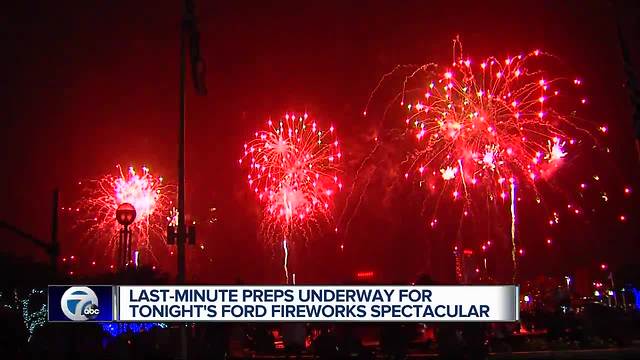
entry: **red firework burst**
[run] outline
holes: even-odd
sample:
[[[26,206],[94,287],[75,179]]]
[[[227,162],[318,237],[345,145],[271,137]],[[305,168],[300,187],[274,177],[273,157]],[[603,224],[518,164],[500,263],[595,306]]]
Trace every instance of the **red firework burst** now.
[[[479,61],[462,55],[460,41],[454,40],[454,62],[446,66],[431,63],[418,67],[400,66],[384,76],[375,89],[371,98],[394,73],[410,70],[404,78],[402,89],[393,102],[400,103],[411,150],[403,164],[406,178],[417,178],[420,185],[438,198],[425,200],[423,211],[433,208],[429,225],[436,228],[438,209],[443,203],[440,199],[460,200],[462,205],[453,207],[461,210],[458,228],[462,229],[463,218],[474,213],[483,213],[488,222],[494,217],[491,211],[510,214],[510,234],[515,278],[516,254],[524,255],[525,251],[519,245],[517,205],[521,195],[534,200],[549,212],[549,226],[558,225],[561,212],[557,207],[560,200],[554,198],[543,204],[543,195],[549,191],[565,193],[576,188],[574,184],[559,186],[557,171],[576,158],[576,154],[596,150],[592,155],[601,150],[596,134],[606,135],[609,127],[583,120],[577,114],[588,103],[587,98],[579,95],[582,79],[557,73],[560,66],[550,55],[537,50],[515,56],[491,57]],[[585,210],[575,204],[584,202],[586,189],[592,186],[602,200],[607,203],[607,194],[597,174],[586,178],[577,188],[579,194],[566,204],[568,216],[585,216]],[[455,242],[457,247],[462,246],[461,229]],[[479,244],[484,250],[488,249],[490,239]],[[494,236],[492,229],[487,229],[487,240]],[[604,148],[602,154],[606,156],[610,149]],[[384,117],[391,108],[386,108]]]
[[[265,237],[271,239],[282,237],[286,238],[296,233],[306,235],[310,225],[326,220],[330,220],[334,194],[343,187],[338,176],[340,160],[342,156],[333,125],[326,131],[321,130],[307,115],[286,114],[284,118],[276,122],[268,121],[268,129],[255,132],[255,138],[244,145],[244,157],[238,161],[247,167],[249,172],[247,179],[249,186],[264,206],[264,216],[262,226]]]
[[[449,68],[434,67],[428,70],[431,79],[422,93],[422,98],[406,105],[409,113],[405,121],[417,143],[411,162],[411,166],[432,189],[439,187],[450,190],[452,198],[469,198],[472,189],[479,188],[487,192],[490,197],[507,197],[512,183],[528,184],[535,188],[537,181],[548,179],[565,160],[570,146],[583,142],[584,135],[591,137],[590,132],[578,124],[574,109],[587,101],[583,98],[577,100],[566,94],[572,93],[570,88],[581,85],[581,80],[554,77],[533,60],[545,55],[537,50],[528,54],[500,59],[491,57],[477,64],[468,58],[458,60]]]
[[[148,252],[154,260],[153,248],[160,247],[164,248],[166,243],[166,224],[174,219],[176,210],[172,208],[171,195],[174,191],[172,186],[164,184],[163,178],[152,175],[147,167],[143,167],[140,174],[131,166],[125,171],[117,164],[118,175],[109,174],[98,180],[90,181],[85,190],[86,194],[81,201],[78,210],[84,214],[82,222],[89,225],[85,238],[106,242],[107,254],[115,252],[116,237],[120,227],[116,220],[115,211],[121,203],[129,203],[133,205],[137,213],[136,219],[130,228],[132,230],[137,251]]]

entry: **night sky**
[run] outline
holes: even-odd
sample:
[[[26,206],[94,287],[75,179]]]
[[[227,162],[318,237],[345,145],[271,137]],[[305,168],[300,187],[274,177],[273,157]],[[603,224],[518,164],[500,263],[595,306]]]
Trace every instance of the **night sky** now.
[[[613,154],[608,161],[580,159],[565,177],[586,177],[603,164],[613,190],[630,184],[636,191],[632,198],[613,202],[600,215],[567,223],[555,236],[552,251],[543,244],[545,235],[525,221],[520,230],[529,253],[522,260],[522,276],[568,272],[606,262],[617,268],[637,263],[640,235],[638,224],[638,164],[631,127],[631,112],[615,24],[615,9],[605,1],[460,2],[404,1],[231,1],[227,2],[197,1],[202,52],[207,65],[208,96],[197,98],[189,80],[187,98],[187,217],[198,221],[198,240],[205,245],[206,255],[199,248],[189,249],[188,278],[200,281],[280,282],[281,274],[279,252],[264,247],[257,234],[260,210],[245,181],[245,174],[238,164],[244,142],[271,116],[276,118],[289,111],[307,111],[324,124],[335,124],[342,140],[347,166],[344,182],[350,187],[354,170],[380,131],[380,118],[361,116],[367,99],[380,77],[396,65],[451,61],[451,39],[460,34],[466,54],[506,56],[539,48],[558,56],[583,79],[590,102],[589,120],[610,124],[609,145]],[[42,238],[48,239],[51,191],[59,186],[63,206],[72,206],[79,195],[77,182],[115,171],[115,164],[147,166],[171,182],[177,182],[177,165],[179,26],[182,1],[14,1],[3,7],[2,104],[2,162],[0,218]],[[445,280],[452,276],[451,231],[431,232],[419,212],[424,197],[409,184],[405,190],[387,194],[389,180],[378,174],[395,172],[381,161],[359,212],[353,219],[343,253],[338,250],[339,239],[329,230],[299,252],[300,278],[312,282],[334,282],[351,277],[355,271],[374,270],[381,281],[406,281],[423,269],[427,257],[435,277]],[[638,5],[631,1],[620,4],[622,25],[636,64],[640,63]],[[100,257],[80,244],[70,216],[61,216],[62,255],[74,254],[86,261]],[[0,251],[45,261],[44,252],[2,230]],[[210,207],[217,207],[217,223],[207,224]],[[621,211],[629,216],[625,225],[614,219]],[[425,244],[431,243],[432,256],[426,256]],[[337,200],[337,211],[340,215],[344,201]]]

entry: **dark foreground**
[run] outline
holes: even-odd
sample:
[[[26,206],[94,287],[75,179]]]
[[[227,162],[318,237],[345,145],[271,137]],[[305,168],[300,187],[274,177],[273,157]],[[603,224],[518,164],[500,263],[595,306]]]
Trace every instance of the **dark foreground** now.
[[[516,352],[509,354],[502,353],[496,354],[490,354],[489,359],[640,359],[640,347],[625,348],[599,349],[587,350],[546,351],[522,352]],[[416,358],[426,358],[416,354]]]
[[[618,348],[604,349],[582,350],[546,351],[535,351],[504,353],[490,353],[487,359],[615,359],[640,359],[640,345],[628,348]],[[406,355],[408,359],[437,359],[439,355],[431,353],[415,353]],[[288,359],[283,355],[256,355],[252,358],[259,359]],[[312,359],[317,358],[309,354],[300,356],[301,359]],[[383,355],[376,355],[374,359],[389,359]]]

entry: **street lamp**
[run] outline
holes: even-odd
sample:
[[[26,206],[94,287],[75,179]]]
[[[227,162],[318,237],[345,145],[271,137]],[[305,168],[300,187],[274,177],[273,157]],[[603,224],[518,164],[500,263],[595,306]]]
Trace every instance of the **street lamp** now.
[[[131,249],[132,235],[129,227],[134,221],[136,217],[136,211],[133,205],[129,203],[121,203],[116,210],[116,219],[122,227],[119,232],[118,253],[118,262],[120,269],[124,269],[129,262],[131,255]]]

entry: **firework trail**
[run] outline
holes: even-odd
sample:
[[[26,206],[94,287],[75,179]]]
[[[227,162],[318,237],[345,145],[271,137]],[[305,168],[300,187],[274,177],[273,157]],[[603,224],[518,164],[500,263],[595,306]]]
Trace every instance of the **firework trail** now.
[[[363,154],[359,158],[351,157],[350,168],[354,168],[353,177],[348,181],[351,185],[342,207],[342,211],[337,221],[336,233],[339,229],[339,237],[342,242],[340,246],[343,250],[344,240],[348,237],[351,224],[358,214],[361,208],[366,202],[369,188],[378,181],[382,181],[381,185],[385,188],[382,200],[383,205],[388,204],[393,195],[393,191],[397,183],[395,179],[396,172],[392,170],[397,162],[397,158],[400,154],[394,143],[403,134],[394,129],[384,131],[384,122],[373,125],[372,132],[360,136],[360,141],[354,142],[353,154]]]
[[[244,155],[238,162],[248,168],[247,180],[250,188],[256,195],[264,207],[261,229],[262,236],[269,242],[282,241],[285,254],[285,274],[288,282],[288,267],[289,249],[296,239],[304,240],[309,239],[314,230],[331,221],[334,194],[343,187],[338,175],[340,172],[339,165],[342,155],[333,125],[327,131],[323,131],[306,115],[286,114],[284,118],[276,122],[269,120],[267,130],[256,131],[254,139],[244,145]]]
[[[532,193],[540,205],[540,183],[547,183],[568,159],[571,148],[587,142],[596,143],[595,130],[606,133],[606,126],[597,127],[576,117],[576,108],[587,103],[587,98],[575,96],[581,84],[580,79],[554,75],[551,66],[544,66],[551,56],[538,50],[504,58],[490,57],[478,62],[463,55],[460,41],[454,40],[454,63],[445,67],[433,63],[412,68],[398,67],[384,76],[376,86],[374,92],[380,90],[382,82],[401,69],[405,73],[401,92],[394,96],[392,102],[403,107],[402,115],[412,147],[408,159],[401,165],[406,168],[405,179],[413,178],[439,198],[461,201],[464,216],[471,212],[475,202],[480,200],[494,202],[510,198],[512,254],[516,271],[516,183],[520,193]],[[432,228],[437,222],[438,201],[431,217]],[[391,110],[387,107],[383,117]],[[367,103],[368,108],[374,93]]]
[[[286,238],[284,239],[283,240],[284,260],[283,266],[285,274],[286,282],[288,285],[289,281],[288,261],[288,247]]]
[[[515,183],[511,183],[510,188],[511,186],[511,203],[510,207],[511,219],[511,230],[512,252],[512,256],[513,268],[514,268],[512,280],[514,282],[516,281],[517,271],[516,248],[516,206],[515,208],[516,200],[516,187]]]
[[[157,248],[166,248],[166,225],[176,219],[176,210],[172,206],[172,194],[176,191],[173,186],[164,184],[163,178],[154,176],[147,167],[143,167],[140,174],[131,166],[124,172],[121,166],[117,165],[118,173],[106,175],[98,180],[88,181],[84,190],[85,194],[78,205],[78,210],[82,212],[81,223],[88,225],[85,238],[100,242],[93,245],[97,247],[104,247],[107,255],[114,256],[116,251],[117,235],[121,226],[116,221],[116,210],[121,203],[129,203],[133,205],[137,214],[135,221],[130,227],[139,253],[143,252],[149,254],[151,259],[158,262],[154,252]]]
[[[375,168],[367,168],[367,166],[374,155],[378,150],[380,146],[380,142],[376,136],[374,139],[374,146],[360,162],[359,166],[355,172],[351,187],[346,198],[343,210],[337,222],[336,233],[338,228],[342,229],[341,234],[344,240],[347,236],[351,222],[357,213],[363,201],[372,177],[372,173],[375,172]],[[364,185],[361,187],[359,195],[355,195],[358,183],[362,177],[364,177]],[[357,196],[356,202],[352,209],[351,205],[352,197]]]

